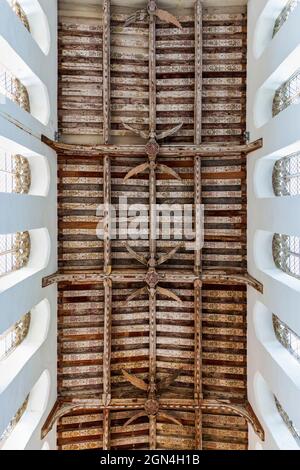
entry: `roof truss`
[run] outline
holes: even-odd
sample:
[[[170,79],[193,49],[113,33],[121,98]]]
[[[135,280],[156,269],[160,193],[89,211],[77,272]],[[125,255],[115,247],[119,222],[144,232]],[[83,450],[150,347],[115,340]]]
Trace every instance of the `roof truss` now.
[[[202,191],[202,162],[207,158],[238,159],[262,147],[262,141],[244,144],[221,145],[202,143],[203,37],[203,8],[200,0],[195,1],[195,19],[194,142],[185,144],[164,143],[181,129],[183,123],[179,119],[175,126],[162,131],[157,128],[157,40],[156,29],[158,19],[176,24],[177,18],[159,9],[155,1],[149,1],[144,12],[140,12],[131,19],[135,24],[138,19],[149,22],[149,50],[148,54],[149,86],[149,108],[148,131],[134,127],[124,121],[124,128],[145,140],[145,144],[111,144],[111,8],[109,0],[103,0],[103,36],[102,41],[103,73],[102,78],[103,108],[103,144],[90,145],[53,142],[43,136],[43,141],[56,151],[61,159],[69,164],[91,158],[101,165],[103,180],[103,269],[70,269],[62,265],[58,272],[42,280],[44,288],[56,282],[63,288],[74,289],[90,286],[101,290],[103,297],[101,316],[103,320],[102,393],[98,397],[94,390],[81,388],[74,394],[60,390],[58,399],[42,430],[42,438],[46,436],[57,420],[74,412],[85,411],[102,413],[102,449],[110,449],[111,416],[113,412],[124,410],[130,412],[123,426],[124,432],[145,417],[149,420],[149,449],[157,449],[157,435],[160,421],[184,428],[184,421],[177,412],[192,412],[194,421],[194,449],[202,449],[202,414],[207,411],[243,417],[254,429],[262,440],[265,435],[247,400],[207,399],[203,392],[203,350],[202,337],[203,285],[250,286],[262,292],[263,286],[249,275],[246,269],[203,269],[202,250],[196,247],[193,256],[193,263],[178,271],[172,269],[172,259],[184,250],[185,243],[174,244],[162,254],[158,248],[155,217],[149,216],[148,250],[140,252],[138,244],[123,244],[135,267],[131,270],[116,268],[114,264],[114,247],[110,235],[110,206],[115,188],[112,166],[117,162],[132,160],[132,165],[123,178],[123,185],[129,185],[143,173],[148,180],[148,199],[150,215],[158,200],[158,185],[162,173],[170,184],[185,184],[176,168],[168,166],[168,158],[188,165],[193,175],[193,203],[196,208],[203,202]],[[127,285],[131,291],[124,304],[129,307],[134,300],[141,298],[146,299],[148,310],[147,326],[148,330],[148,372],[139,373],[127,367],[125,359],[120,356],[122,368],[117,377],[112,375],[112,359],[115,303],[113,291]],[[169,373],[162,378],[158,371],[159,356],[158,345],[161,306],[171,314],[182,302],[181,295],[177,293],[182,285],[187,287],[193,298],[192,331],[192,351],[184,352],[189,358],[188,364],[192,371],[192,386],[187,387],[182,399],[178,388],[172,393],[172,386],[178,378],[183,379],[183,391],[185,378],[181,378],[183,367],[175,363],[176,375]],[[118,389],[113,380],[120,381],[133,399],[123,396],[123,388]],[[197,232],[201,230],[201,221],[195,212]],[[180,348],[180,333],[173,341]],[[162,381],[168,394],[164,395],[161,385]]]

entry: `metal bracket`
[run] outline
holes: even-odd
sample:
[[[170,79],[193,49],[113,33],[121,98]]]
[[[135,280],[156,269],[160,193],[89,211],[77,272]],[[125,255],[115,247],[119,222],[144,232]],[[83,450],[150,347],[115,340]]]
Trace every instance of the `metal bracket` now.
[[[245,131],[244,134],[244,139],[246,143],[249,143],[250,141],[250,133],[249,131]]]

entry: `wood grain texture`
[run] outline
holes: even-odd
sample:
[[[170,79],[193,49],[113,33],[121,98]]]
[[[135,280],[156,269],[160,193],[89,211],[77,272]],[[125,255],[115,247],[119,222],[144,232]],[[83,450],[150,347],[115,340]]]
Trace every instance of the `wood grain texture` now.
[[[246,380],[247,286],[261,290],[263,286],[247,274],[246,234],[247,230],[246,155],[262,146],[262,142],[244,143],[246,96],[246,13],[242,10],[203,8],[200,0],[196,2],[195,9],[172,9],[183,26],[182,30],[147,14],[125,28],[125,20],[136,11],[113,6],[106,0],[103,6],[71,11],[63,1],[59,21],[59,142],[44,141],[58,152],[59,272],[44,279],[44,286],[58,282],[58,401],[44,426],[44,435],[57,420],[58,450],[116,450],[163,449],[246,450],[248,442],[248,422],[261,438],[263,431],[248,403]],[[170,222],[170,239],[153,239],[154,225],[148,218],[142,240],[110,239],[109,204],[126,197],[130,204],[144,204],[149,209],[157,204],[189,204],[193,209],[193,223],[195,228],[195,206],[204,204],[204,248],[195,248],[185,233],[179,241],[174,239],[175,221]],[[165,132],[182,122],[183,126],[173,135],[163,139],[156,160],[150,169],[144,141],[130,131],[130,127],[147,134]],[[131,223],[118,207],[116,214],[117,225]],[[148,263],[149,256],[155,264],[151,285]],[[133,170],[140,164],[145,164],[140,173]]]

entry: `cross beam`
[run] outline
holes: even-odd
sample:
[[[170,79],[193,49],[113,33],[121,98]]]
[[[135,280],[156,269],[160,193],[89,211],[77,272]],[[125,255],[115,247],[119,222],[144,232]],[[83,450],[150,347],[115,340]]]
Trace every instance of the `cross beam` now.
[[[221,284],[236,284],[247,285],[257,290],[258,292],[263,293],[263,286],[261,282],[257,280],[246,272],[236,273],[223,271],[219,272],[211,271],[204,271],[199,276],[192,272],[178,272],[158,271],[159,281],[171,283],[192,283],[199,279],[202,283]],[[102,282],[106,279],[111,279],[112,282],[143,282],[148,271],[143,271],[135,273],[125,272],[113,272],[108,276],[100,272],[99,273],[91,272],[73,272],[75,271],[65,272],[59,271],[51,275],[43,278],[42,285],[44,288],[56,283],[67,283],[86,284],[88,283],[93,284]]]
[[[41,431],[41,438],[44,439],[52,429],[56,422],[63,417],[76,411],[93,411],[97,412],[102,411],[105,413],[105,420],[107,421],[109,411],[129,410],[135,411],[143,408],[146,402],[146,399],[112,400],[109,405],[105,404],[101,399],[58,399],[55,404],[44,424]],[[228,401],[204,399],[198,401],[192,400],[186,400],[166,399],[158,398],[159,403],[161,410],[178,410],[207,412],[212,411],[226,414],[230,413],[243,418],[253,427],[253,429],[262,441],[264,441],[265,435],[264,430],[248,401],[241,404],[232,403]]]
[[[72,158],[79,157],[90,157],[101,158],[106,155],[113,157],[118,157],[122,156],[138,158],[144,158],[146,154],[145,145],[97,145],[69,144],[54,141],[42,135],[42,142],[63,156]],[[169,145],[161,145],[159,151],[159,156],[166,157],[171,156],[175,158],[197,156],[203,157],[220,156],[238,155],[242,153],[247,154],[263,148],[263,138],[248,144],[236,145],[209,145],[205,144],[195,145],[191,144]]]

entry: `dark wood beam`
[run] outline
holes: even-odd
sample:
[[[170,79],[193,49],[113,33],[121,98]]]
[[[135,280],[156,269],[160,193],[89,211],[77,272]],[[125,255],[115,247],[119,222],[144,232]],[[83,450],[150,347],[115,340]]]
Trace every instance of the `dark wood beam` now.
[[[201,271],[201,263],[202,243],[204,227],[202,223],[202,210],[201,206],[202,202],[202,192],[201,169],[201,159],[198,154],[194,159],[194,193],[195,209],[194,207],[195,215],[195,255],[194,264],[195,274],[199,275]]]
[[[146,154],[144,145],[91,145],[69,144],[54,141],[42,135],[42,142],[46,144],[57,152],[65,157],[92,157],[101,158],[105,155],[116,157],[124,156],[144,159]],[[195,145],[164,145],[160,146],[159,156],[170,156],[174,157],[193,156],[198,155],[202,158],[214,156],[219,156],[238,155],[242,153],[248,154],[257,150],[263,147],[263,140],[260,139],[251,143],[242,145],[209,145],[205,144]]]
[[[198,278],[194,283],[194,354],[194,397],[196,401],[202,400],[202,329],[202,283]],[[199,410],[195,410],[195,447],[198,451],[202,449],[202,416],[201,409],[197,409]]]
[[[254,288],[256,290],[261,293],[263,293],[263,284],[257,280],[247,273],[228,273],[225,271],[215,271],[206,271],[202,273],[201,278],[203,282],[208,283],[224,284],[229,283],[244,284]]]
[[[104,221],[103,227],[104,247],[104,274],[108,276],[111,272],[112,267],[111,264],[112,263],[111,258],[111,202],[111,168],[110,157],[106,155],[103,161],[103,187],[104,209],[103,219]]]
[[[207,400],[202,401],[201,405],[202,411],[213,411],[218,412],[221,414],[226,414],[229,412],[242,417],[250,424],[255,432],[262,441],[264,441],[265,437],[264,429],[258,419],[254,413],[252,408],[248,402],[248,401],[241,405],[228,402],[220,400]]]
[[[103,412],[103,450],[110,450],[110,410],[108,409],[104,409]]]
[[[194,126],[195,130],[194,135],[194,143],[197,145],[201,144],[202,138],[202,99],[203,77],[203,11],[202,0],[197,0],[194,7],[195,11],[195,103]]]
[[[238,404],[227,401],[208,399],[197,401],[185,399],[180,400],[169,398],[167,399],[159,399],[160,408],[164,410],[191,410],[196,411],[200,409],[204,412],[212,411],[222,414],[232,413],[245,419],[252,427],[261,440],[264,441],[265,437],[264,430],[248,401],[242,404]],[[64,416],[73,412],[78,411],[93,410],[97,411],[106,410],[135,410],[142,409],[145,404],[145,399],[136,399],[112,400],[109,405],[105,405],[99,400],[92,399],[90,400],[83,399],[79,400],[74,399],[70,400],[57,400],[42,428],[41,435],[43,440],[51,430],[56,422]],[[106,420],[109,418],[106,412]],[[107,447],[110,445],[106,442]],[[106,421],[107,428],[108,421]]]
[[[111,7],[110,0],[104,0],[103,3],[103,138],[104,144],[108,144],[110,140],[111,114],[110,84],[110,37],[111,31],[110,26],[111,12]]]
[[[112,283],[110,279],[105,279],[104,282],[104,337],[103,344],[104,342],[103,357],[103,394],[102,399],[104,404],[109,404],[111,399],[111,342],[112,304]]]

